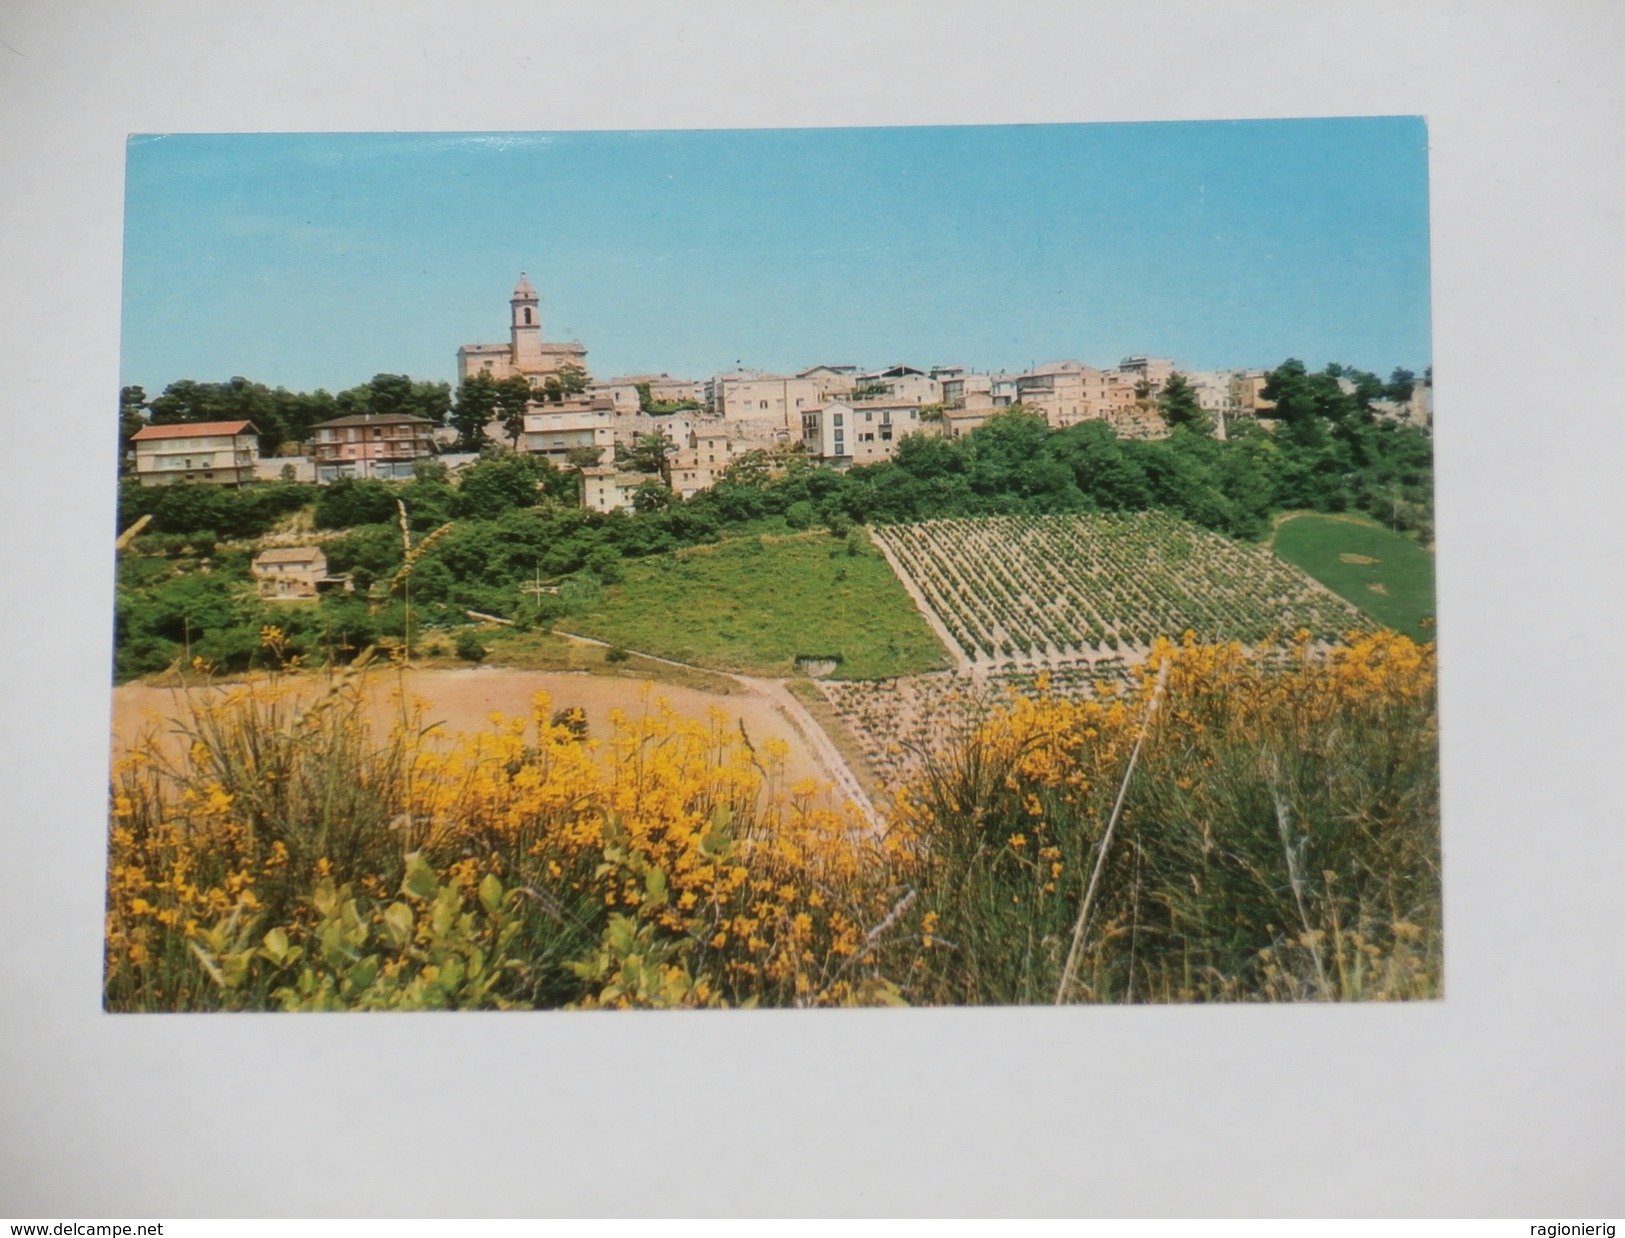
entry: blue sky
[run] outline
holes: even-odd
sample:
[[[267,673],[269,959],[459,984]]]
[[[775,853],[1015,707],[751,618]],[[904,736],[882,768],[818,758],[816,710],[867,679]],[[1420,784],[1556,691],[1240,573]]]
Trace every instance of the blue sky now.
[[[822,362],[1013,369],[1069,357],[1104,367],[1133,352],[1172,357],[1189,369],[1272,366],[1293,355],[1316,367],[1333,360],[1381,371],[1430,364],[1426,129],[1419,117],[1316,120],[975,127],[524,134],[178,135],[132,137],[128,147],[121,381],[156,393],[176,378],[220,381],[235,375],[296,389],[344,389],[385,371],[450,382],[459,344],[507,339],[507,299],[521,269],[539,287],[546,338],[582,340],[596,375],[646,371],[700,378],[737,364],[786,373]]]

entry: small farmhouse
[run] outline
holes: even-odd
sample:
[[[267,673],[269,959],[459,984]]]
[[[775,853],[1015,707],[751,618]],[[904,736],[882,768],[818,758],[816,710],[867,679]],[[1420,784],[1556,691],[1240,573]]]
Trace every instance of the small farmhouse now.
[[[327,563],[324,553],[316,547],[303,546],[266,549],[252,561],[251,569],[258,595],[268,601],[317,597],[323,584],[329,583]]]

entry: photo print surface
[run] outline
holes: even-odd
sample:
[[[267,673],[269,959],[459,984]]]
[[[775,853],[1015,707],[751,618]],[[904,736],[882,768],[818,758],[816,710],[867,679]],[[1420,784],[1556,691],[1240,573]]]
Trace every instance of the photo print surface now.
[[[108,1011],[723,1008],[1410,1000],[1442,997],[1426,126],[1401,117],[1286,121],[617,133],[141,135],[128,142],[105,975]]]

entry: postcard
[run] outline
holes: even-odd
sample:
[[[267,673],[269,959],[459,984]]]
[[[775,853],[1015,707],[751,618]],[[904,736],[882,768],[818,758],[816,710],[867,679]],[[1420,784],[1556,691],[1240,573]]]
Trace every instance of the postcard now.
[[[1444,993],[1435,630],[1427,129],[1416,116],[1278,121],[587,133],[137,135],[128,144],[125,255],[104,1002],[109,1011],[543,1010],[1431,1000]]]

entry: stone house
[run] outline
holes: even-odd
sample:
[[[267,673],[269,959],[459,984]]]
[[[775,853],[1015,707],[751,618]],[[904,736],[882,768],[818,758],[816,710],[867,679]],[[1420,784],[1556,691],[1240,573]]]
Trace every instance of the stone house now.
[[[687,437],[687,442],[669,457],[670,486],[675,494],[685,499],[713,486],[735,459],[749,451],[760,449],[762,445],[754,441],[737,438],[726,425],[695,428]]]
[[[266,600],[285,600],[317,597],[319,584],[328,579],[327,561],[323,552],[315,546],[269,548],[257,556],[250,565],[257,595]]]
[[[662,479],[649,474],[622,471],[610,466],[596,466],[579,470],[579,491],[581,506],[605,513],[617,510],[633,510],[634,497],[639,487],[650,481],[659,483]]]

